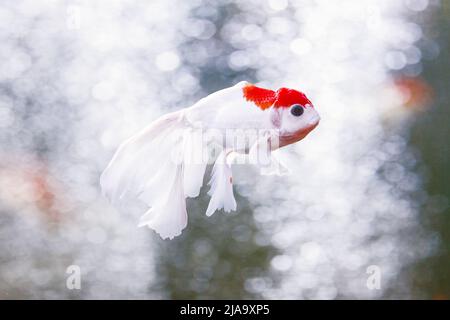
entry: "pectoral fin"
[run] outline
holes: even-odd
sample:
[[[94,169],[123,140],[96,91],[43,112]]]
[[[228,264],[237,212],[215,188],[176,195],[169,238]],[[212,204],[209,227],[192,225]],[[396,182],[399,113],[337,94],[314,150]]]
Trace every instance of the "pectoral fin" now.
[[[250,149],[249,154],[250,163],[258,166],[262,175],[276,175],[280,176],[289,174],[290,170],[278,159],[275,153],[278,151],[272,150],[271,141],[269,136],[260,138]]]

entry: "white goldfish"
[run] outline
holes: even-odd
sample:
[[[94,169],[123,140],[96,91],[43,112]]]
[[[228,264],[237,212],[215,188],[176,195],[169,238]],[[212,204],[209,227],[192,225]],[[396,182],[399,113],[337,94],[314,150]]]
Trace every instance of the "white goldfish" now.
[[[211,176],[209,193],[211,197],[206,213],[209,217],[217,210],[223,209],[228,212],[236,209],[236,202],[234,197],[231,164],[237,153],[257,160],[262,149],[263,161],[256,161],[262,168],[262,174],[279,174],[287,171],[274,156],[271,151],[301,140],[318,125],[320,118],[310,100],[300,91],[284,88],[275,91],[261,88],[244,81],[231,87],[213,93],[197,102],[192,106],[163,116],[153,122],[139,133],[122,143],[100,178],[100,182],[103,192],[113,203],[126,198],[143,201],[150,208],[141,218],[139,226],[147,226],[157,232],[163,239],[178,236],[187,225],[186,197],[198,197],[209,158],[207,151],[213,146],[220,146],[222,150],[215,160]]]

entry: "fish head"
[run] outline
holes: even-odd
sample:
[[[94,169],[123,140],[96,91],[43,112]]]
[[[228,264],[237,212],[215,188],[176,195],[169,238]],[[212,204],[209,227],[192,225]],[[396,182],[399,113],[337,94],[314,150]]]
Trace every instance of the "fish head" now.
[[[318,125],[320,118],[312,103],[303,92],[293,89],[285,88],[281,88],[275,91],[258,87],[252,84],[248,83],[243,88],[243,95],[246,100],[252,102],[258,107],[263,110],[269,109],[270,128],[274,128],[278,131],[279,141],[279,147],[281,147],[296,142],[302,139]]]
[[[308,98],[301,92],[302,96],[298,95],[297,99],[279,99],[279,105],[275,104],[272,108],[271,120],[273,125],[279,130],[279,148],[296,142],[301,140],[305,137],[315,128],[316,128],[320,121],[320,116]],[[282,97],[282,94],[277,94]]]

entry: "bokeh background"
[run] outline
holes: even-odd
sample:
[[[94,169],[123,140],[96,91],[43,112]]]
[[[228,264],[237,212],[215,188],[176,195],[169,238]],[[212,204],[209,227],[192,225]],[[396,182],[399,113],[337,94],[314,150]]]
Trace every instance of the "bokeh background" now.
[[[136,1],[5,0],[0,7],[0,299],[232,298],[295,299],[448,299],[450,295],[450,159],[450,97],[450,0],[346,1],[309,0],[183,1],[168,0]],[[204,187],[199,198],[188,200],[189,224],[180,237],[164,242],[152,230],[136,227],[140,213],[132,208],[113,208],[100,194],[98,178],[120,142],[162,114],[188,106],[209,93],[234,84],[244,79],[273,89],[282,86],[295,87],[307,93],[323,118],[319,127],[304,140],[281,151],[293,174],[286,177],[260,177],[254,167],[234,167],[238,210],[230,215],[219,212],[208,218],[204,215],[209,198]],[[66,267],[77,264],[81,270],[81,290],[68,290]],[[381,286],[378,291],[367,288],[367,268],[373,264],[381,270]]]

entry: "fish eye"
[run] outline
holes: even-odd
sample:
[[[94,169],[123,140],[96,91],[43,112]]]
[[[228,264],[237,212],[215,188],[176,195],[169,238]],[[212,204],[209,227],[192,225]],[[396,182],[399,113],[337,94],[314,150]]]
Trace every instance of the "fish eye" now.
[[[296,104],[292,106],[290,111],[292,115],[297,117],[301,116],[304,112],[304,108],[299,104]]]

